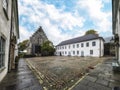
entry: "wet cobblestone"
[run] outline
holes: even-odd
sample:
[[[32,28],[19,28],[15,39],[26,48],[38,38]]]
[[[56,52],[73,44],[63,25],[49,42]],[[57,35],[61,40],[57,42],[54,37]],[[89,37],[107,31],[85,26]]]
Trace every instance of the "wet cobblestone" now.
[[[36,77],[33,73],[29,68],[24,60],[25,59],[20,59],[19,61],[18,70],[11,71],[11,72],[7,74],[5,78],[4,78],[0,84],[0,90],[43,90],[42,86],[40,85]]]

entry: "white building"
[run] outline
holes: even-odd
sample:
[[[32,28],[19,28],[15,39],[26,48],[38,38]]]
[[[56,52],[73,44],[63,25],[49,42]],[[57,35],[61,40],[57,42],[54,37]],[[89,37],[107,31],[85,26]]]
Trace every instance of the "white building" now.
[[[113,30],[114,38],[115,44],[116,58],[116,60],[119,64],[120,67],[120,0],[112,0],[112,16]]]
[[[8,71],[12,71],[10,70],[15,69],[15,60],[17,53],[17,40],[19,37],[19,32],[18,17],[18,9],[17,0],[0,0],[0,83],[3,78],[4,78]]]
[[[88,56],[99,57],[103,56],[104,52],[104,40],[103,38],[98,36],[99,35],[93,34],[90,34],[86,35],[79,37],[71,39],[64,41],[63,41],[56,46],[56,55],[69,56]]]

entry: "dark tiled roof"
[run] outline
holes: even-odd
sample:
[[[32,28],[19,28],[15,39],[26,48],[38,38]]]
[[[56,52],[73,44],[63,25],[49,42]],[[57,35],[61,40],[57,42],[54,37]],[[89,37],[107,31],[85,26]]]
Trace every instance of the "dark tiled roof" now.
[[[103,38],[98,36],[99,35],[93,34],[90,34],[86,35],[79,37],[67,40],[63,41],[56,46],[58,46],[70,44],[81,42],[86,41],[97,39],[102,38],[100,39],[105,40]]]

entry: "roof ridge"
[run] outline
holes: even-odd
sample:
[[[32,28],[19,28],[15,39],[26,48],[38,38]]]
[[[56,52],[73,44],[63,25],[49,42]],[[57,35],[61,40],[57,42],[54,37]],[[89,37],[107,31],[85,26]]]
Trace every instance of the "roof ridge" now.
[[[59,43],[59,44],[56,46],[69,44],[76,43],[84,41],[87,41],[92,39],[103,38],[96,34],[87,34],[89,35],[85,35],[77,37],[71,39],[65,40]]]

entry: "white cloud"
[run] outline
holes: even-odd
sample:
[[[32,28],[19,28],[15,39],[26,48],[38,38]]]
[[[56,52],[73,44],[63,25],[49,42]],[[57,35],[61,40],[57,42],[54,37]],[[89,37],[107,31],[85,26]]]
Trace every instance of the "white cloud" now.
[[[93,27],[95,27],[94,29],[98,30],[98,33],[105,32],[109,31],[110,29],[112,32],[111,27],[111,12],[105,12],[103,11],[104,3],[108,3],[110,1],[108,0],[107,1],[101,0],[80,0],[77,2],[77,6],[75,12],[76,13],[68,12],[64,11],[65,7],[63,4],[63,7],[61,9],[56,8],[55,5],[51,4],[43,3],[42,1],[38,0],[30,1],[32,0],[19,0],[19,15],[22,17],[20,21],[20,34],[21,40],[23,40],[30,37],[29,36],[40,26],[42,26],[47,36],[54,44],[58,44],[60,41],[68,39],[74,37],[83,35],[86,30],[83,29],[87,27],[85,24],[85,20],[86,22],[88,21],[87,19],[90,19],[94,25]],[[81,10],[87,11],[87,18],[85,18],[83,14],[82,14],[83,16],[80,15],[79,12]],[[32,28],[33,30],[30,29],[31,25],[32,23]],[[75,27],[79,27],[76,31]],[[64,30],[67,33],[63,33]],[[67,32],[72,32],[71,34]],[[26,17],[23,17],[24,16]],[[26,25],[27,24],[29,25]]]
[[[92,19],[95,26],[96,26],[99,32],[106,32],[111,30],[112,32],[111,27],[111,15],[112,17],[111,12],[104,12],[103,10],[104,4],[102,0],[80,0],[78,4],[79,7],[80,5],[80,8],[85,9],[86,12],[87,10],[89,17],[90,19],[91,17],[91,21]]]
[[[33,32],[28,30],[24,27],[21,26],[19,27],[20,31],[20,42],[23,40],[28,39],[29,39],[29,38],[33,33]]]
[[[69,38],[73,36],[71,35],[66,33],[62,33],[62,29],[66,30],[70,31],[68,30],[72,30],[77,26],[81,28],[82,26],[83,28],[84,18],[76,14],[73,14],[69,12],[64,12],[63,8],[61,9],[57,9],[54,5],[50,5],[45,3],[42,3],[42,2],[38,0],[34,0],[34,2],[33,2],[30,0],[20,0],[19,3],[19,15],[22,16],[24,15],[27,16],[26,20],[28,21],[26,22],[32,23],[37,26],[34,28],[38,28],[41,25],[43,28],[49,39],[55,43],[53,44],[59,44],[57,43],[61,41]],[[29,36],[25,36],[24,33],[21,33],[22,40],[23,39],[27,37]],[[22,31],[27,29],[23,29],[23,27],[22,27]],[[24,32],[28,33],[30,32],[26,31]],[[20,29],[21,31],[21,26]],[[24,19],[23,21],[25,21]],[[25,24],[24,27],[25,28]],[[22,20],[21,21],[22,23]]]

